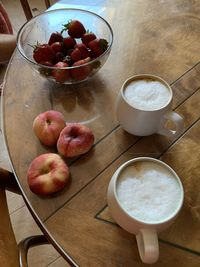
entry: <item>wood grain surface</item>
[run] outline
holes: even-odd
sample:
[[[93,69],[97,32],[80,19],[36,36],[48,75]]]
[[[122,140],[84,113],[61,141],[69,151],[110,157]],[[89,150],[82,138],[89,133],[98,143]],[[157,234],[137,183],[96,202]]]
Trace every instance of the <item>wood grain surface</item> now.
[[[29,208],[37,219],[40,226],[49,236],[55,247],[61,250],[63,255],[68,253],[81,266],[143,266],[140,261],[134,238],[116,225],[107,207],[106,195],[108,184],[113,173],[121,164],[129,159],[141,156],[148,156],[158,158],[166,162],[175,169],[182,181],[186,192],[184,207],[176,222],[167,230],[160,235],[161,254],[158,263],[154,266],[182,266],[198,266],[200,258],[199,222],[198,218],[199,210],[195,208],[200,197],[193,191],[199,192],[198,181],[197,177],[200,170],[198,135],[200,131],[199,119],[200,115],[199,105],[200,97],[200,68],[198,51],[200,47],[200,22],[199,17],[200,5],[199,1],[160,1],[156,0],[152,1],[113,1],[94,1],[93,8],[111,24],[114,32],[114,42],[112,50],[107,62],[97,75],[87,82],[76,85],[64,86],[49,82],[35,72],[32,68],[16,51],[8,68],[3,94],[3,124],[7,147],[14,171],[20,184]],[[67,162],[70,166],[71,184],[61,192],[51,197],[43,198],[37,196],[30,192],[27,182],[26,175],[29,164],[37,155],[50,151],[56,152],[55,148],[50,149],[41,145],[33,133],[32,124],[36,115],[49,109],[53,109],[63,112],[67,122],[74,121],[84,123],[92,129],[95,135],[95,144],[91,151],[79,158]],[[126,78],[139,73],[152,73],[160,76],[171,84],[174,96],[173,109],[185,118],[185,131],[175,139],[158,135],[154,135],[143,138],[134,136],[127,133],[119,126],[115,116],[115,101],[121,86]],[[188,186],[188,177],[194,180],[195,186]]]

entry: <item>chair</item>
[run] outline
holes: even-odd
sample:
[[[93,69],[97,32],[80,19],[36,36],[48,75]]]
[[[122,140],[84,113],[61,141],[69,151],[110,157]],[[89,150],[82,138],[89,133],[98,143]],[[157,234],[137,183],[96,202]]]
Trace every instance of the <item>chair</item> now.
[[[28,2],[28,0],[20,0],[21,4],[25,14],[27,20],[29,20],[33,17],[30,6]],[[47,8],[51,7],[50,6],[50,1],[48,0],[44,0],[46,7]]]
[[[8,209],[5,192],[5,189],[9,190],[16,193],[20,193],[17,183],[13,174],[10,172],[1,168],[0,169],[0,216],[1,220],[0,229],[0,266],[5,267],[28,267],[27,258],[27,253],[29,248],[37,245],[48,244],[48,242],[44,235],[40,235],[28,237],[23,240],[17,245],[12,227],[9,214]]]

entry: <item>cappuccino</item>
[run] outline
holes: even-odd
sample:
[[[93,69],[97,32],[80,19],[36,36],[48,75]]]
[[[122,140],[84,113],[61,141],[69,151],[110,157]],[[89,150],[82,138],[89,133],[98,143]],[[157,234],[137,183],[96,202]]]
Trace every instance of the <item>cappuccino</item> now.
[[[175,213],[180,204],[182,192],[179,182],[171,171],[161,164],[151,161],[138,161],[133,164],[128,166],[122,170],[118,178],[116,186],[117,197],[119,202],[124,210],[131,216],[139,220],[149,223],[157,223],[165,220]]]
[[[156,110],[162,108],[168,103],[170,98],[171,98],[171,93],[167,86],[165,85],[161,82],[156,80],[150,79],[138,79],[131,81],[126,87],[124,91],[124,95],[128,103],[132,106],[138,109],[147,111]]]

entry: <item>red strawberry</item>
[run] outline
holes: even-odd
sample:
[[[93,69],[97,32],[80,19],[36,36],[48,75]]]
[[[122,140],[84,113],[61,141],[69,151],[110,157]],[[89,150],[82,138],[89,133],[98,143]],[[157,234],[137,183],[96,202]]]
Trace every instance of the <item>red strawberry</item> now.
[[[69,74],[69,70],[65,69],[53,69],[52,74],[54,76],[55,80],[59,82],[63,82],[69,80],[70,78]],[[64,62],[59,62],[53,66],[59,68],[68,67],[68,64]]]
[[[55,56],[55,61],[53,62],[57,63],[61,61],[63,61],[64,55],[62,52],[57,52]]]
[[[89,52],[85,44],[81,43],[78,44],[77,45],[76,43],[75,48],[78,48],[80,50],[81,54],[81,59],[83,59],[89,57]]]
[[[88,43],[88,47],[91,49],[91,53],[93,57],[97,57],[104,53],[107,49],[108,48],[108,44],[107,40],[103,39],[95,39],[93,40]]]
[[[83,44],[84,43],[87,47],[88,45],[88,43],[93,40],[96,39],[96,35],[94,33],[90,32],[86,32],[82,37],[81,39]]]
[[[51,46],[50,46],[47,44],[43,44],[41,45],[36,45],[34,50],[33,53],[33,57],[36,62],[39,63],[43,61],[43,62],[47,61],[51,62],[54,58],[55,57],[55,53]]]
[[[74,80],[78,81],[86,79],[91,71],[91,67],[90,65],[87,65],[77,68],[71,70],[71,75]],[[73,66],[80,66],[87,63],[91,61],[91,59],[89,56],[88,58],[80,60],[74,63]]]
[[[62,48],[62,43],[60,42],[56,42],[52,44],[51,45],[51,46],[53,49],[55,53],[60,52],[61,52]]]
[[[56,42],[61,42],[63,39],[63,37],[61,33],[57,32],[53,32],[50,37],[48,43],[50,45]]]
[[[70,56],[73,62],[74,62],[78,61],[82,59],[80,50],[77,48],[76,48],[71,52]]]
[[[69,36],[70,37],[63,38],[63,45],[65,49],[73,49],[76,43],[76,40],[73,38]]]
[[[62,29],[61,33],[66,30],[68,30],[68,33],[71,37],[76,38],[81,38],[86,31],[83,25],[80,21],[76,20],[72,20],[70,21],[66,24],[64,26],[63,31]]]

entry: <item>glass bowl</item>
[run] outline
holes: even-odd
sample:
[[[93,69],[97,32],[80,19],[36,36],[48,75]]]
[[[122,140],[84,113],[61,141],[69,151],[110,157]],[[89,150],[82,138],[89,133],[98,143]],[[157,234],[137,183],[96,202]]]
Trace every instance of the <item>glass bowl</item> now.
[[[51,80],[65,84],[71,84],[84,81],[93,76],[105,63],[110,53],[113,41],[113,32],[108,22],[98,15],[90,11],[78,9],[64,8],[66,9],[59,9],[45,12],[33,18],[24,24],[18,33],[17,40],[17,47],[22,56],[26,59],[39,74]],[[91,57],[86,63],[76,66],[63,67],[47,66],[36,62],[33,57],[34,46],[38,44],[48,44],[49,38],[53,32],[61,32],[63,26],[71,20],[79,20],[84,26],[86,30],[95,34],[98,39],[107,39],[108,45],[106,51],[98,57],[94,58]],[[61,73],[62,79],[58,78],[54,73]],[[68,32],[62,33],[63,37],[68,37]],[[81,38],[75,39],[77,43],[81,43]]]

